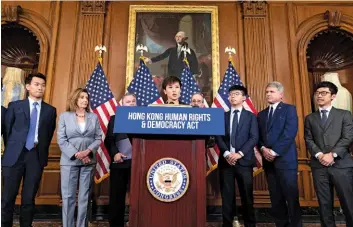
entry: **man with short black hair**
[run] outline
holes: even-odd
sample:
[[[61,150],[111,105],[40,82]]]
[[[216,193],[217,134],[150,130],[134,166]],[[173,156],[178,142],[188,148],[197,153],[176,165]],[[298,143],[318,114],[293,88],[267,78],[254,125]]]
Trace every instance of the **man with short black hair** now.
[[[243,103],[246,99],[247,91],[245,87],[238,85],[234,85],[229,90],[229,100],[231,104],[231,110],[225,113],[225,136],[216,136],[216,141],[220,149],[219,162],[218,164],[220,176],[220,184],[222,200],[223,227],[232,227],[233,216],[237,216],[236,211],[235,184],[234,179],[236,179],[238,184],[240,193],[245,227],[256,227],[256,222],[253,204],[253,168],[256,164],[254,152],[254,148],[258,141],[258,126],[256,117],[252,112],[248,111],[243,108]]]
[[[43,170],[48,161],[49,146],[56,126],[56,109],[42,100],[44,94],[46,83],[46,79],[44,75],[40,73],[30,74],[25,80],[26,88],[29,94],[27,99],[9,103],[5,118],[5,139],[7,142],[2,161],[3,184],[1,220],[2,226],[7,227],[12,227],[14,206],[21,180],[23,180],[21,195],[20,218],[20,227],[32,226],[35,203],[35,196],[38,190]]]
[[[316,86],[315,93],[315,100],[319,107],[319,110],[309,115],[305,118],[305,139],[307,148],[311,155],[311,165],[314,184],[315,189],[319,202],[321,225],[329,227],[335,226],[333,210],[334,198],[333,188],[335,187],[346,221],[346,226],[353,226],[353,158],[350,154],[349,147],[353,140],[353,127],[352,116],[350,112],[346,110],[334,108],[332,102],[336,96],[338,90],[335,84],[327,81],[322,81]]]

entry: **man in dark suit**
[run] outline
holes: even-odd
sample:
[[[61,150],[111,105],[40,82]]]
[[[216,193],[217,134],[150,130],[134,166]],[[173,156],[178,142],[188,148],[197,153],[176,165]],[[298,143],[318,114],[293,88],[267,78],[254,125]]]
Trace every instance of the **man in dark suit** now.
[[[319,110],[309,115],[305,119],[305,139],[307,148],[311,155],[311,165],[313,178],[315,189],[319,202],[321,225],[327,227],[331,227],[335,226],[333,211],[334,196],[333,187],[335,187],[343,212],[346,218],[346,226],[353,226],[353,158],[349,152],[349,147],[353,140],[353,131],[352,114],[348,111],[332,107],[332,100],[335,98],[338,91],[337,86],[330,82],[324,81],[318,84],[315,91],[315,99],[319,107]]]
[[[163,60],[168,57],[169,57],[168,64],[168,76],[175,76],[180,78],[181,76],[182,71],[184,68],[184,64],[183,60],[184,58],[184,54],[181,50],[183,46],[184,47],[188,48],[188,44],[184,41],[187,39],[185,35],[185,32],[181,31],[179,31],[176,35],[175,37],[176,45],[175,47],[168,48],[165,52],[160,55],[157,56],[150,59],[149,58],[145,59],[150,63],[154,63]],[[186,57],[189,63],[190,69],[193,74],[197,74],[199,73],[198,64],[197,58],[195,53],[191,48],[189,53],[186,54]]]
[[[299,201],[299,196],[297,178],[298,163],[297,158],[297,154],[295,140],[298,128],[298,119],[295,106],[288,104],[282,102],[284,88],[280,82],[270,82],[266,88],[266,96],[269,106],[258,114],[258,121],[260,134],[259,141],[259,146],[264,157],[263,166],[267,179],[272,207],[271,208],[271,213],[274,218],[277,227],[283,226],[294,227],[302,226],[301,211]]]
[[[222,205],[223,227],[232,227],[232,221],[234,216],[236,216],[235,191],[235,186],[234,177],[237,181],[239,188],[243,210],[244,223],[246,227],[255,227],[256,223],[253,205],[253,169],[255,162],[254,148],[258,141],[258,126],[256,116],[252,113],[244,109],[242,105],[246,98],[247,94],[247,90],[244,86],[234,85],[229,90],[229,100],[231,104],[231,110],[225,113],[225,126],[226,130],[224,136],[217,136],[216,140],[221,152],[220,155],[218,164],[220,176],[220,185],[222,197]]]
[[[56,125],[56,109],[42,100],[45,91],[46,79],[43,74],[38,73],[31,74],[25,79],[26,89],[29,94],[28,99],[11,102],[8,107],[5,118],[5,123],[6,131],[5,135],[7,143],[2,159],[2,164],[3,182],[1,220],[2,226],[12,227],[15,201],[19,188],[21,180],[23,180],[21,195],[20,220],[20,226],[27,227],[32,225],[35,202],[35,198],[40,182],[43,170],[47,164],[49,147]]]
[[[109,219],[110,227],[124,227],[125,200],[128,184],[130,180],[131,172],[131,164],[132,148],[131,141],[127,134],[113,133],[115,118],[113,115],[110,120],[108,125],[107,136],[105,140],[105,145],[109,153],[111,158],[110,173],[110,186],[109,209]],[[126,93],[122,99],[123,106],[136,106],[136,96],[131,93]]]

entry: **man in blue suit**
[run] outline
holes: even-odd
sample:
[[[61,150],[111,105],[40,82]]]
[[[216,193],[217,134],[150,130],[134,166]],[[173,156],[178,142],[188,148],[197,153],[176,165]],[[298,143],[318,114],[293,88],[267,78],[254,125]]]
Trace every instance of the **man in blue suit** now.
[[[13,219],[13,211],[21,180],[23,180],[21,195],[20,220],[20,227],[27,227],[32,226],[35,202],[35,198],[40,182],[43,170],[47,164],[49,147],[56,125],[56,109],[42,100],[44,94],[46,79],[43,74],[38,73],[31,74],[25,79],[26,89],[30,95],[27,99],[11,102],[8,107],[5,118],[5,135],[7,143],[2,159],[3,186],[1,208],[1,226],[6,227],[12,227]]]
[[[255,227],[256,223],[253,205],[253,168],[256,162],[254,152],[254,148],[258,141],[259,134],[256,116],[251,112],[244,109],[242,105],[246,98],[247,94],[247,90],[244,86],[234,85],[229,90],[229,100],[231,104],[231,110],[225,113],[225,135],[216,137],[217,143],[221,151],[218,164],[220,176],[220,184],[222,200],[223,227],[232,227],[232,221],[234,216],[237,216],[236,211],[235,184],[234,179],[236,179],[238,184],[240,193],[245,227]]]
[[[285,226],[294,227],[302,226],[301,213],[299,198],[297,178],[297,172],[298,166],[295,139],[298,128],[298,119],[295,106],[288,104],[282,102],[284,88],[280,82],[270,82],[266,88],[266,98],[269,106],[258,114],[258,120],[260,133],[259,144],[262,154],[264,158],[263,165],[267,179],[272,207],[271,212],[277,227]]]

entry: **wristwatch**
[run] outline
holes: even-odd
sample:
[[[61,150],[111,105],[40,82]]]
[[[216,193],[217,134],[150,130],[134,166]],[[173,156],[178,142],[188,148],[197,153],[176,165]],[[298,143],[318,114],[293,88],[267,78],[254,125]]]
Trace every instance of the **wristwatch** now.
[[[336,158],[337,158],[337,153],[333,153],[333,157]]]

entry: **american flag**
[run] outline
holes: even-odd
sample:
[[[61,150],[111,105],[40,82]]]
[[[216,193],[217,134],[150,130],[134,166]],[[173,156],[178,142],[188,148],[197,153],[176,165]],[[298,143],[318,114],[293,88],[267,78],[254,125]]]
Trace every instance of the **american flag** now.
[[[95,182],[99,183],[107,177],[109,176],[110,157],[108,152],[104,145],[104,141],[106,134],[107,130],[107,126],[111,116],[115,114],[117,103],[109,87],[107,80],[100,63],[98,63],[96,67],[86,85],[90,98],[90,105],[92,110],[98,117],[101,128],[103,132],[102,141],[98,150],[96,154],[97,161],[95,177]]]
[[[133,93],[136,95],[137,99],[137,106],[146,106],[150,104],[163,104],[163,99],[162,99],[158,90],[154,82],[151,74],[142,57],[140,60],[140,64],[133,79],[127,89],[128,93]]]
[[[223,108],[226,112],[230,110],[231,105],[228,99],[228,91],[231,86],[235,85],[239,85],[244,86],[239,76],[234,67],[231,59],[229,59],[228,68],[226,72],[222,82],[212,105],[212,107],[217,108]],[[247,110],[257,115],[257,112],[249,96],[247,96],[245,101],[243,103],[243,107]],[[254,149],[256,160],[256,166],[253,171],[256,171],[262,167],[262,158],[256,147]],[[210,169],[212,170],[216,168],[218,163],[214,160],[210,160],[213,167]],[[217,162],[219,155],[219,151],[218,153]]]
[[[189,105],[191,102],[191,98],[193,94],[200,92],[200,89],[195,80],[190,70],[189,64],[188,64],[187,60],[184,60],[184,68],[182,72],[181,79],[182,86],[181,87],[181,95],[179,99],[180,101],[181,102]]]
[[[193,76],[192,75],[187,61],[185,59],[184,63],[185,62],[184,68],[182,72],[181,79],[182,84],[181,91],[181,96],[180,101],[186,104],[190,104],[192,95],[198,92],[200,92],[200,89]],[[217,145],[212,146],[214,147],[206,148],[207,164],[206,169],[208,175],[212,170],[216,168],[218,160],[219,154],[219,149]],[[205,99],[204,100],[204,107],[208,108],[209,107]]]

